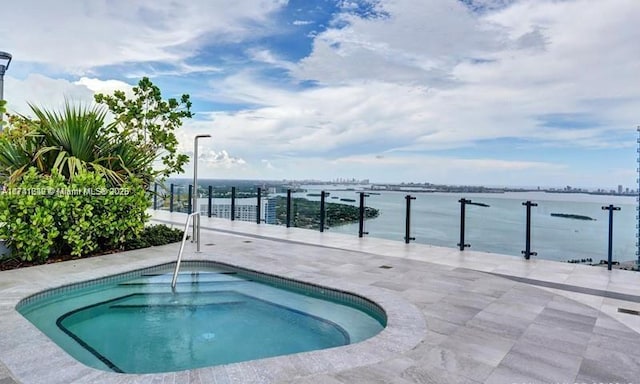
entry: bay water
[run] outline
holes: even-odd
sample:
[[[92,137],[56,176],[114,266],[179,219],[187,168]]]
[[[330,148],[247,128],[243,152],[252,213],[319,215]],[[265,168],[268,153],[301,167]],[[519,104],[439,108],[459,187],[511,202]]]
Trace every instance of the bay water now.
[[[532,208],[531,250],[538,253],[537,258],[561,261],[591,258],[595,263],[607,259],[608,245],[609,212],[601,208],[610,204],[622,208],[614,213],[613,246],[613,260],[622,261],[636,260],[636,197],[627,196],[532,192],[508,192],[504,193],[409,193],[417,199],[411,201],[411,236],[415,238],[415,242],[455,248],[459,242],[460,232],[460,198],[464,198],[489,205],[489,207],[466,205],[466,221],[465,242],[471,245],[470,249],[474,250],[522,257],[521,251],[525,249],[525,227],[526,207],[521,204],[529,200],[539,205]],[[365,231],[369,232],[368,236],[403,241],[405,234],[406,192],[384,191],[366,198],[365,205],[379,210],[379,217],[365,221]],[[340,186],[305,185],[306,193],[294,193],[294,197],[304,197],[311,200],[319,200],[318,196],[307,196],[308,193],[319,193],[321,189],[330,192],[327,202],[358,205],[358,191],[340,190]],[[330,227],[327,231],[358,235],[358,223]],[[596,220],[590,221],[550,216],[552,212],[588,216]],[[346,202],[332,197],[355,199],[355,202]]]

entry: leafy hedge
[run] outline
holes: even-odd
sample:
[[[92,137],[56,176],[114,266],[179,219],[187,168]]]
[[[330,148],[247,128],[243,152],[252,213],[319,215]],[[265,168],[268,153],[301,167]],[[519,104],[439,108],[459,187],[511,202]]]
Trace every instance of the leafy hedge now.
[[[124,245],[124,250],[130,250],[149,247],[152,246],[158,246],[181,241],[183,236],[183,232],[181,229],[173,228],[172,228],[162,224],[158,225],[146,226],[143,231],[136,237],[127,241]]]
[[[119,188],[108,188],[105,178],[93,172],[80,173],[69,182],[54,169],[50,176],[38,174],[35,168],[30,168],[19,183],[13,185],[0,195],[0,224],[0,238],[4,239],[14,255],[24,261],[33,261],[42,262],[50,256],[68,254],[79,256],[89,254],[96,251],[122,247],[125,242],[136,237],[144,228],[144,224],[147,218],[145,211],[148,205],[148,199],[140,181],[132,177]]]

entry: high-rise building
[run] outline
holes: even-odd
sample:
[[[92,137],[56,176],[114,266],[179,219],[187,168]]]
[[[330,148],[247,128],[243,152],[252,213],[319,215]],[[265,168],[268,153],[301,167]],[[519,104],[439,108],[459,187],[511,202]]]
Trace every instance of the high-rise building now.
[[[257,216],[257,202],[255,198],[235,198],[235,220],[244,221],[256,222]],[[212,198],[211,216],[219,218],[230,219],[231,215],[231,199],[227,198]],[[263,198],[261,201],[260,213],[262,222],[269,224],[276,224],[276,200],[272,198]],[[198,204],[201,215],[208,216],[208,198],[198,198]]]
[[[265,198],[266,204],[264,210],[264,219],[265,223],[270,224],[275,224],[277,223],[276,218],[276,199],[272,198]]]
[[[623,186],[622,185],[618,185],[618,194],[622,194],[623,190]]]

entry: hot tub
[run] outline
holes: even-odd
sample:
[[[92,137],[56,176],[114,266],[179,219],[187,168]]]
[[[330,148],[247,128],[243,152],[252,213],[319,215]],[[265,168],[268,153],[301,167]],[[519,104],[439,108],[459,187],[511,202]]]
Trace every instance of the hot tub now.
[[[167,264],[44,291],[23,300],[17,306],[18,311],[73,357],[86,365],[103,370],[126,373],[149,373],[177,371],[336,347],[356,343],[378,334],[386,325],[386,316],[381,307],[366,298],[340,291],[210,261],[184,261],[176,288],[172,290],[170,285],[174,263]]]

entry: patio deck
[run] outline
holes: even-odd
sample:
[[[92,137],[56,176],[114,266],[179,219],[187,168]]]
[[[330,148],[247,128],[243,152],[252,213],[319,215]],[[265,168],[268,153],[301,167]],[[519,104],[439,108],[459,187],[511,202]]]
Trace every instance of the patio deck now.
[[[379,302],[394,315],[387,330],[370,340],[347,347],[174,373],[150,375],[133,375],[104,372],[87,367],[75,361],[14,310],[15,306],[22,298],[44,289],[176,260],[177,244],[50,265],[0,272],[0,384],[14,383],[251,383],[284,382],[309,383],[640,383],[640,316],[622,313],[618,309],[640,310],[640,273],[540,260],[527,261],[516,257],[376,239],[249,223],[202,217],[202,253],[195,255],[195,246],[188,244],[185,259],[209,259],[261,270],[283,276],[358,292]],[[153,220],[183,226],[186,214],[155,211]]]

